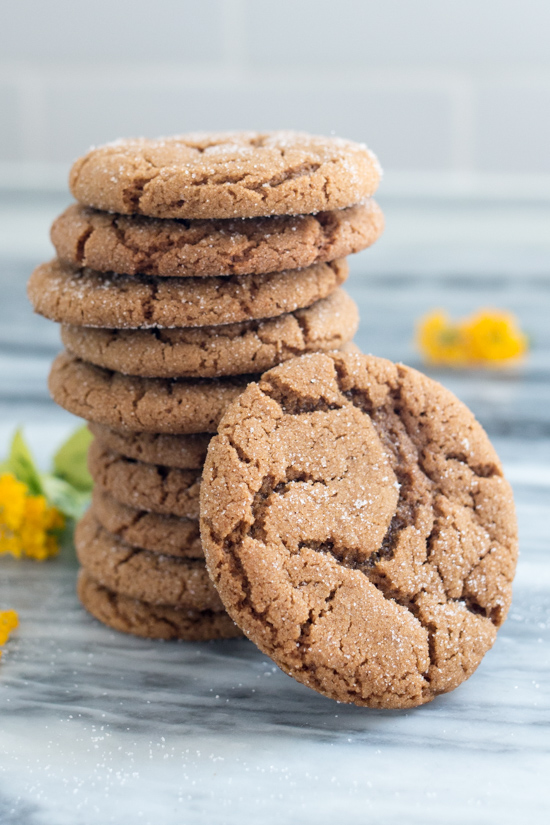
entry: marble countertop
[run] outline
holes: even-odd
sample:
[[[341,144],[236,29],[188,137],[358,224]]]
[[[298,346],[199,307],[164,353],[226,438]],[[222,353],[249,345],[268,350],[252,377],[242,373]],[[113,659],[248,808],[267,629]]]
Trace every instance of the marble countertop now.
[[[371,252],[357,256],[348,288],[360,305],[362,322],[357,341],[363,349],[420,366],[410,342],[414,319],[431,307],[444,306],[456,315],[486,305],[512,308],[532,336],[534,347],[528,366],[514,374],[433,372],[473,409],[493,439],[515,491],[520,528],[521,552],[511,612],[494,646],[470,680],[454,692],[416,710],[383,712],[336,704],[292,681],[246,640],[198,644],[151,642],[119,634],[97,623],[80,608],[74,591],[76,566],[71,548],[44,566],[0,558],[0,609],[17,608],[21,621],[0,662],[0,825],[117,825],[156,824],[326,823],[336,819],[356,823],[546,823],[550,808],[550,549],[548,539],[550,492],[550,238],[547,207],[536,205],[524,210],[430,204],[423,211],[410,204],[387,203],[387,237]],[[26,198],[0,204],[0,281],[4,298],[0,305],[0,447],[3,451],[13,428],[21,422],[43,464],[76,421],[49,402],[46,387],[47,365],[59,347],[56,327],[32,316],[24,297],[24,283],[33,265],[47,255],[47,225],[67,200]]]

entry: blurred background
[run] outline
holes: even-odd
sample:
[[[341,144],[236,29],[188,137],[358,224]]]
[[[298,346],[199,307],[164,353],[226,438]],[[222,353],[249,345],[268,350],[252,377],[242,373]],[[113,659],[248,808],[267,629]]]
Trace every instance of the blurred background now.
[[[415,319],[438,305],[457,316],[487,305],[514,310],[535,343],[528,369],[542,371],[550,344],[546,324],[550,266],[550,4],[545,0],[377,0],[280,0],[276,3],[263,0],[95,0],[94,4],[77,0],[1,0],[0,51],[0,277],[4,298],[0,312],[1,398],[17,399],[26,418],[45,415],[60,416],[48,400],[45,385],[47,363],[58,347],[57,327],[32,316],[24,295],[24,283],[35,264],[53,255],[47,232],[53,219],[70,201],[66,180],[71,162],[91,146],[123,136],[156,136],[196,130],[293,128],[365,141],[378,155],[386,173],[377,197],[386,214],[387,231],[375,247],[353,257],[350,290],[361,306],[362,322],[357,341],[366,350],[420,366],[412,341]],[[500,415],[502,396],[514,395],[511,377],[495,378],[497,389],[478,376],[467,380],[453,373],[446,380],[491,427]],[[12,422],[15,407],[8,404],[3,419]]]
[[[154,136],[192,130],[299,128],[322,134],[333,132],[371,144],[379,153],[388,174],[387,192],[444,191],[517,195],[546,193],[550,174],[550,4],[545,0],[376,0],[277,0],[158,0],[153,4],[144,0],[19,0],[15,3],[2,0],[0,102],[2,113],[0,161],[15,177],[29,175],[31,180],[64,182],[67,165],[90,145],[128,135]]]

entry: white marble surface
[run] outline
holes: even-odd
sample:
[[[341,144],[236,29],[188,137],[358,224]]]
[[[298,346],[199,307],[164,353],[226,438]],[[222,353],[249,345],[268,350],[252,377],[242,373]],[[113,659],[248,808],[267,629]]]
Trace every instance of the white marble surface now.
[[[389,204],[385,246],[357,264],[349,288],[361,305],[362,323],[358,341],[365,349],[417,365],[410,341],[413,319],[430,306],[445,306],[457,314],[485,304],[512,308],[532,334],[535,346],[529,366],[518,375],[436,374],[474,409],[495,442],[515,489],[520,528],[521,554],[512,609],[495,645],[472,678],[458,690],[414,711],[384,712],[339,705],[293,682],[245,640],[202,644],[149,642],[121,635],[96,623],[79,607],[74,591],[76,565],[70,548],[57,560],[43,566],[0,558],[0,608],[15,607],[22,624],[7,646],[0,665],[0,825],[96,825],[257,823],[326,823],[336,819],[354,823],[544,823],[550,813],[550,555],[548,521],[550,498],[550,245],[544,232],[534,233],[532,211],[514,218],[518,242],[500,246],[495,235],[480,236],[479,219],[489,227],[498,225],[499,212],[430,206],[443,238],[431,247],[421,217],[412,206]],[[3,450],[14,424],[23,422],[43,463],[75,421],[48,402],[45,384],[48,363],[58,346],[54,326],[32,316],[24,300],[24,280],[42,248],[39,234],[63,204],[51,201],[32,207],[27,252],[17,225],[4,244],[0,233],[0,281],[5,299],[0,305],[0,444]],[[391,215],[400,228],[399,243],[391,244]],[[541,207],[534,225],[542,228],[547,211]]]

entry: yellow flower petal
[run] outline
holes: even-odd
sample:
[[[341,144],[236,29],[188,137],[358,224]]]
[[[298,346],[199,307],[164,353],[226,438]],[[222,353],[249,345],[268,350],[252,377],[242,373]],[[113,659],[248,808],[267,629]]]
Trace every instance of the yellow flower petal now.
[[[521,331],[513,314],[505,311],[481,309],[469,317],[454,323],[444,311],[437,310],[422,318],[417,328],[416,341],[423,356],[428,363],[450,366],[496,366],[505,365],[522,357],[528,350],[528,339]]]
[[[27,486],[19,481],[11,474],[5,474],[0,477],[0,554],[8,553],[17,558],[24,556],[42,561],[58,553],[59,547],[56,535],[65,525],[65,518],[59,510],[48,505],[46,498],[42,495],[29,496]]]
[[[417,329],[417,342],[420,349],[427,361],[433,364],[462,364],[467,358],[465,343],[461,329],[456,325],[451,323],[449,316],[441,311],[435,311],[421,319]]]
[[[469,345],[469,353],[472,361],[481,362],[496,362],[507,361],[521,357],[527,350],[527,338],[519,329],[514,316],[509,313],[498,311],[485,310],[477,313],[469,321],[467,325],[467,333]]]
[[[19,481],[11,474],[5,473],[0,476],[0,524],[4,526],[11,531],[17,530],[21,523],[24,513],[27,490],[26,485]]]
[[[5,611],[0,611],[0,645],[5,644],[9,637],[11,631],[17,627],[19,623],[16,611],[12,610]]]

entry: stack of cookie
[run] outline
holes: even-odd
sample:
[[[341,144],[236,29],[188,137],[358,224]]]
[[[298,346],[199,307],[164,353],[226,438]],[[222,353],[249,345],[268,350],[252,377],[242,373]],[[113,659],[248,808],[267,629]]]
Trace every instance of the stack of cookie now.
[[[241,633],[225,611],[206,569],[199,531],[199,489],[207,446],[228,404],[240,394],[252,378],[286,360],[305,353],[331,351],[349,346],[358,324],[356,305],[340,287],[347,277],[346,255],[367,247],[378,238],[384,225],[380,210],[370,198],[380,180],[376,158],[363,145],[293,133],[194,135],[153,141],[129,139],[92,150],[73,165],[69,186],[78,203],[68,208],[53,224],[52,239],[59,257],[33,272],[28,293],[36,311],[61,324],[65,352],[54,361],[49,387],[58,404],[89,421],[94,438],[88,462],[95,484],[92,505],[76,529],[76,546],[81,565],[79,596],[90,612],[112,627],[148,637],[198,639],[230,637]]]

